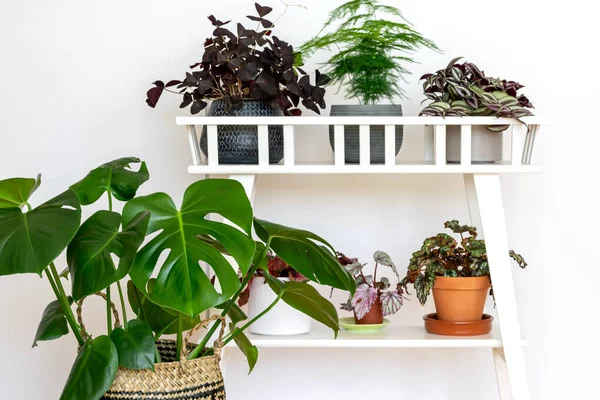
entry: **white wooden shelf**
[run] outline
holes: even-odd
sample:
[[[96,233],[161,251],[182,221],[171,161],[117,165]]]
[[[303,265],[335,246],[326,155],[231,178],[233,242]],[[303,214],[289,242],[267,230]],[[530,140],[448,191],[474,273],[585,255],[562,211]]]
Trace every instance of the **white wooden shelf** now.
[[[176,117],[176,123],[187,128],[193,164],[187,170],[194,174],[398,174],[496,174],[541,172],[541,167],[532,164],[534,145],[542,119],[535,117],[528,117],[521,120],[489,117],[356,117],[218,117],[203,116],[199,117]],[[257,165],[228,165],[219,163],[218,139],[219,125],[248,125],[257,127]],[[295,128],[301,126],[313,126],[317,132],[328,134],[330,125],[334,127],[335,146],[333,161],[307,164],[296,160]],[[476,164],[471,161],[472,126],[509,125],[507,131],[498,134],[510,141],[510,150],[505,149],[503,161],[491,164]],[[397,126],[421,126],[424,138],[423,160],[408,163],[396,161],[395,138]],[[446,126],[461,126],[461,164],[446,163]],[[360,125],[359,164],[345,164],[345,126]],[[385,126],[384,164],[370,164],[370,126]],[[283,161],[278,164],[269,164],[269,126],[283,125]],[[196,129],[197,125],[205,128],[207,153],[203,154]]]
[[[311,332],[303,335],[281,336],[267,336],[248,333],[248,337],[253,344],[260,348],[502,348],[502,341],[498,327],[494,325],[492,332],[485,335],[465,337],[439,336],[427,333],[423,326],[388,326],[378,331],[366,332],[347,331],[341,330],[336,340],[332,332],[315,322]],[[523,339],[522,346],[528,346],[530,341]],[[232,341],[228,345],[236,346]]]
[[[538,165],[512,165],[507,162],[500,162],[492,164],[473,164],[469,165],[451,164],[440,166],[433,163],[397,163],[391,168],[384,165],[365,165],[349,164],[340,166],[324,162],[322,163],[297,163],[292,166],[281,164],[272,164],[264,166],[258,165],[192,165],[188,167],[188,173],[194,174],[234,175],[289,174],[488,174],[535,173],[542,172],[542,167]]]

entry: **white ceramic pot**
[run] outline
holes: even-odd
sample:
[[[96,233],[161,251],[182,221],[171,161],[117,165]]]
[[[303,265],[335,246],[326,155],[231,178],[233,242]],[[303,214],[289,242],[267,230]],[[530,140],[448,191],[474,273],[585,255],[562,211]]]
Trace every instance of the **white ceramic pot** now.
[[[471,142],[472,152],[472,163],[490,163],[502,160],[502,142],[504,132],[491,132],[484,126],[480,126],[472,125],[472,138]],[[447,125],[446,154],[446,158],[448,162],[457,163],[461,161],[461,135],[460,133],[461,127],[456,125]]]
[[[289,335],[304,334],[310,332],[312,319],[308,316],[291,307],[286,303],[280,300],[273,308],[249,327],[250,332],[263,335]],[[273,291],[262,277],[255,277],[250,285],[250,295],[248,305],[248,318],[252,319],[265,310],[277,297]],[[286,281],[286,278],[280,278],[281,280]]]

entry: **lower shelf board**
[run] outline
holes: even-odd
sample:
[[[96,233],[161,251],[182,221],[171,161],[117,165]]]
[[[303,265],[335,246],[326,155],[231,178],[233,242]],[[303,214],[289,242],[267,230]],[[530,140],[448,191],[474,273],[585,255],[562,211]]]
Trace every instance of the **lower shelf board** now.
[[[422,326],[388,326],[378,331],[366,332],[358,332],[341,330],[336,340],[332,331],[314,322],[312,331],[308,334],[285,336],[278,336],[258,335],[247,332],[247,336],[253,344],[260,348],[499,348],[503,347],[498,325],[494,325],[491,333],[485,335],[465,337],[439,336],[427,333]],[[523,346],[529,346],[529,341],[523,338]],[[235,346],[232,340],[229,345]]]

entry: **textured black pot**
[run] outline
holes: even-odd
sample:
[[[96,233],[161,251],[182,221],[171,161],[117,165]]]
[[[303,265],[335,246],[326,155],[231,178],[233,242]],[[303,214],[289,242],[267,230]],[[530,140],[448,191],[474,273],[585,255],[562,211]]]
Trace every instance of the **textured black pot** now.
[[[402,116],[402,107],[399,105],[333,105],[331,108],[331,116]],[[370,126],[370,152],[371,164],[383,164],[385,161],[385,127],[380,125]],[[350,164],[358,164],[360,160],[359,131],[359,125],[345,125],[345,163]],[[397,155],[402,145],[403,139],[403,125],[396,126],[395,153]],[[334,144],[334,126],[329,126],[329,136],[332,149],[335,149]]]
[[[258,164],[258,126],[228,125],[219,125],[218,130],[218,140],[219,164]],[[207,116],[283,116],[282,111],[275,109],[262,100],[243,100],[243,106],[239,111],[228,107],[224,100],[214,100],[208,110]],[[274,164],[282,160],[284,152],[283,125],[269,125],[269,163]],[[200,143],[201,151],[207,156],[207,142],[206,127],[203,127]]]

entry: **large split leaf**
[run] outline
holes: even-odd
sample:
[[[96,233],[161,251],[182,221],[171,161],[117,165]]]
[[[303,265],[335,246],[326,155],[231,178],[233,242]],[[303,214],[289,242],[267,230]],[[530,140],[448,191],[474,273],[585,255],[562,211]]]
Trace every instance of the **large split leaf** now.
[[[336,308],[326,299],[312,286],[305,282],[288,281],[284,282],[271,276],[272,275],[266,274],[267,281],[272,290],[278,295],[282,294],[281,299],[290,306],[332,329],[337,338],[339,331],[339,320]]]
[[[231,323],[230,326],[230,331],[236,335],[233,340],[241,351],[246,357],[249,367],[249,374],[251,373],[255,366],[258,360],[258,348],[250,342],[249,338],[245,334],[238,329],[240,328],[235,328],[235,324]]]
[[[50,262],[54,261],[67,246],[78,230],[81,217],[81,211],[79,200],[74,192],[69,190],[30,211],[23,213],[19,207],[5,208],[0,208],[0,275],[7,275],[25,273],[35,273],[39,274],[48,266]]]
[[[98,211],[83,223],[76,235],[69,245],[67,251],[67,257],[72,284],[72,297],[77,301],[82,298],[102,290],[125,277],[129,271],[140,246],[144,241],[150,217],[150,212],[142,212],[137,215],[120,232],[121,220],[121,215],[115,212],[107,211]],[[117,268],[110,254],[114,254],[120,259]]]
[[[265,243],[270,239],[270,247],[278,256],[308,279],[321,284],[349,291],[353,293],[355,289],[354,279],[347,270],[342,267],[335,255],[335,251],[329,243],[319,236],[307,231],[288,227],[262,220],[256,219],[254,224],[256,233]]]
[[[21,208],[27,203],[29,198],[37,189],[41,183],[41,177],[39,174],[36,179],[30,178],[14,178],[0,181],[0,208],[10,208],[14,207]]]
[[[151,211],[151,216],[148,234],[160,231],[153,239],[140,250],[130,271],[130,275],[135,285],[147,294],[147,282],[157,268],[158,272],[155,287],[149,298],[152,302],[184,313],[193,317],[210,308],[226,302],[238,289],[240,284],[236,270],[222,254],[212,246],[197,239],[197,235],[208,235],[220,243],[234,259],[243,273],[248,272],[254,255],[255,243],[251,237],[252,209],[242,185],[236,180],[207,179],[192,184],[185,192],[182,207],[178,210],[170,197],[163,192],[133,199],[126,204],[123,213],[126,224],[141,211]],[[215,273],[219,281],[222,293],[217,292],[209,277],[198,262],[205,261]],[[208,214],[219,214],[243,230],[224,223],[208,220]],[[159,257],[165,250],[168,254],[164,262],[158,265]]]
[[[80,199],[82,205],[88,205],[97,201],[105,192],[109,191],[117,199],[123,201],[128,201],[135,197],[136,192],[141,185],[149,179],[149,174],[146,164],[137,158],[131,157],[114,160],[102,165],[88,173],[87,176],[77,183],[71,186],[71,189],[76,192]],[[141,165],[138,171],[130,169],[130,164],[141,162]]]
[[[128,281],[127,286],[127,294],[130,306],[139,319],[147,322],[153,332],[160,333],[166,335],[177,333],[177,312],[157,305],[148,300],[145,294],[135,287],[133,281]],[[182,330],[186,331],[191,329],[200,323],[199,315],[193,319],[186,315],[182,315]],[[148,284],[148,290],[151,294],[156,280],[151,279]]]
[[[93,340],[88,340],[79,351],[64,388],[59,400],[98,400],[106,393],[115,378],[118,367],[118,356],[117,351],[111,339],[107,336],[100,336]]]
[[[37,329],[32,347],[36,347],[38,341],[48,341],[56,339],[68,334],[69,330],[68,327],[68,323],[61,304],[57,299],[48,305],[45,309]],[[73,301],[71,297],[68,297],[69,303]]]
[[[126,329],[120,327],[113,330],[110,337],[114,344],[118,354],[118,358],[119,366],[125,368],[133,370],[140,370],[145,369],[154,370],[155,348],[155,342],[152,330],[146,322],[136,319],[128,321]]]

